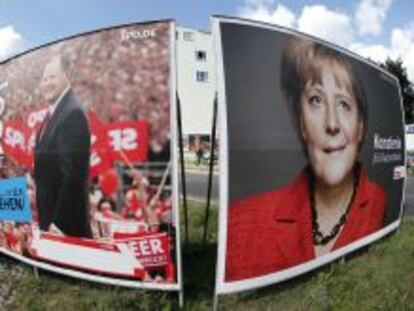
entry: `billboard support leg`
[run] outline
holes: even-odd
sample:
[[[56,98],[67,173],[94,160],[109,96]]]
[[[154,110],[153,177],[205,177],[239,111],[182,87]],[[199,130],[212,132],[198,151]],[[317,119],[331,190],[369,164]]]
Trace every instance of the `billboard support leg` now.
[[[217,311],[218,309],[219,297],[216,293],[214,296],[213,303],[213,311]]]
[[[207,201],[205,211],[204,225],[203,242],[203,247],[205,247],[207,240],[208,223],[209,219],[211,200],[213,173],[215,153],[216,132],[217,116],[217,92],[215,95],[213,106],[213,113],[212,130],[210,138],[211,142],[210,147],[209,171],[208,182],[207,197]]]
[[[181,106],[180,101],[178,93],[176,93],[176,101],[178,133],[178,138],[180,155],[181,175],[182,188],[183,198],[184,220],[185,232],[185,244],[188,245],[189,241],[188,215],[187,196],[186,188],[185,167],[184,159],[183,140],[182,127]]]
[[[39,275],[38,268],[37,267],[33,267],[33,269],[34,275],[36,280],[39,281]]]
[[[182,309],[184,305],[184,294],[182,290],[181,289],[178,293],[179,303],[179,309]]]

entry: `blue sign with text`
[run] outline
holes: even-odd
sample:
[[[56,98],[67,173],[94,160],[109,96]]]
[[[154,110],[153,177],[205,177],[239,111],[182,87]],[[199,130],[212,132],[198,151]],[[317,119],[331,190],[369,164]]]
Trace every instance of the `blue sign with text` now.
[[[0,181],[0,220],[9,220],[21,222],[32,221],[32,218],[27,190],[27,185],[25,177],[18,177],[16,178],[11,178]]]

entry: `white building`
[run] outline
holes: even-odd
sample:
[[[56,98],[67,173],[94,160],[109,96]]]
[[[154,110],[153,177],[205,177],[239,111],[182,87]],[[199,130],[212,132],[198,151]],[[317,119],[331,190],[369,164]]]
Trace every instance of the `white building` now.
[[[177,86],[181,104],[183,135],[209,135],[212,129],[213,105],[216,88],[215,79],[215,62],[214,57],[213,42],[211,34],[189,28],[177,27]]]
[[[406,145],[406,150],[409,151],[413,152],[414,150],[414,124],[410,124],[405,126],[406,132],[405,131]]]

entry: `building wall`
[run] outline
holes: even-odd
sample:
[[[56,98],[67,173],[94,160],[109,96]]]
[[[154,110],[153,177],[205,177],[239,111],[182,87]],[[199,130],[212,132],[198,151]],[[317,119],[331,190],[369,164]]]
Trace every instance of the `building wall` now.
[[[213,103],[216,89],[214,65],[214,54],[212,38],[211,34],[188,28],[177,27],[177,86],[181,104],[183,131],[184,135],[198,134],[203,135],[211,133],[213,113]]]

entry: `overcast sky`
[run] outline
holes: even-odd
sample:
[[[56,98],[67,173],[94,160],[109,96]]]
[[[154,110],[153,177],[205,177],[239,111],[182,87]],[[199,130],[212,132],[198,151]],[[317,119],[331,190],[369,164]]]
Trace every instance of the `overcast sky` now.
[[[67,1],[45,0],[30,1],[26,0],[0,0],[0,59],[5,59],[15,54],[51,41],[95,29],[127,23],[169,18],[177,19],[178,24],[209,31],[209,16],[216,14],[245,17],[289,27],[302,31],[335,43],[377,61],[383,62],[387,57],[396,58],[400,56],[408,70],[409,78],[414,82],[414,2],[410,0],[353,0],[343,1],[301,0],[285,1],[263,0],[210,0],[206,1],[186,0],[76,0]]]

